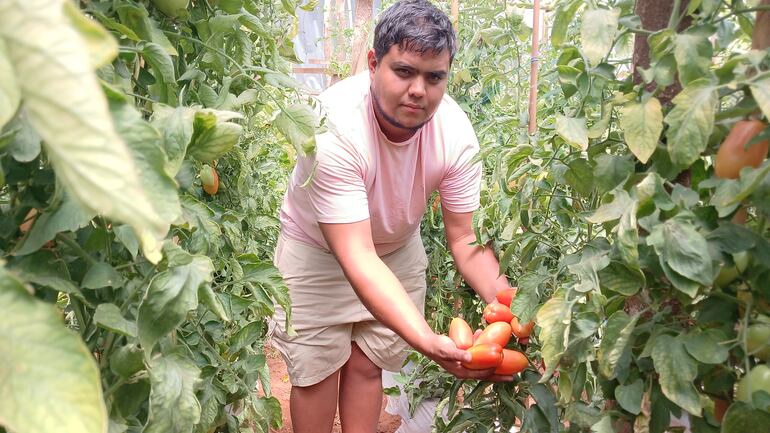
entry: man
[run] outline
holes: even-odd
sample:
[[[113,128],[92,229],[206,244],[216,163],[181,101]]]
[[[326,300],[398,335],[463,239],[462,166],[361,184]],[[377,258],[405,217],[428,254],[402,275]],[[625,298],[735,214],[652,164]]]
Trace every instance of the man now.
[[[439,190],[447,241],[457,267],[470,286],[487,302],[495,302],[495,292],[509,287],[506,278],[498,275],[498,262],[491,249],[473,246],[472,212],[479,207],[481,166],[471,160],[478,151],[478,143],[468,118],[445,91],[456,42],[449,18],[426,0],[402,0],[384,12],[375,28],[374,49],[368,52],[368,72],[342,81],[327,89],[319,98],[327,116],[329,131],[317,136],[317,150],[314,156],[298,159],[281,211],[281,235],[274,261],[284,277],[292,299],[292,317],[297,336],[289,336],[283,328],[285,313],[279,310],[275,315],[273,342],[286,361],[292,386],[290,402],[293,428],[296,433],[330,432],[338,404],[344,433],[375,432],[382,402],[381,369],[396,371],[402,366],[409,345],[460,378],[511,380],[494,375],[492,370],[474,371],[460,366],[471,358],[467,351],[458,349],[448,337],[435,334],[423,318],[426,259],[418,228],[431,193]]]

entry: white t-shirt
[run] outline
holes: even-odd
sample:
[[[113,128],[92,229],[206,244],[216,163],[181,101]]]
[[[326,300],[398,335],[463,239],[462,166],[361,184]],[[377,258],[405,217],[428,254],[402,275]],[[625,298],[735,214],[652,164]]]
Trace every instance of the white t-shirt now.
[[[407,141],[394,144],[384,136],[375,117],[370,90],[369,71],[335,83],[319,96],[330,130],[316,136],[316,154],[298,158],[280,213],[282,233],[287,237],[329,250],[317,223],[350,223],[370,219],[373,242],[379,255],[383,255],[396,250],[418,231],[430,195],[436,190],[440,192],[442,206],[451,211],[460,213],[473,211],[479,207],[481,164],[471,162],[479,149],[478,140],[466,115],[451,97],[445,94],[434,116]]]

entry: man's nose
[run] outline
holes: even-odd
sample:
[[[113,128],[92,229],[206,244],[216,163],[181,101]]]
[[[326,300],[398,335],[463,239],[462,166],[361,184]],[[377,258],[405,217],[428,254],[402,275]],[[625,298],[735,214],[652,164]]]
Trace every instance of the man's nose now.
[[[421,98],[425,96],[425,83],[424,78],[417,76],[411,83],[409,89],[409,96],[415,98]]]

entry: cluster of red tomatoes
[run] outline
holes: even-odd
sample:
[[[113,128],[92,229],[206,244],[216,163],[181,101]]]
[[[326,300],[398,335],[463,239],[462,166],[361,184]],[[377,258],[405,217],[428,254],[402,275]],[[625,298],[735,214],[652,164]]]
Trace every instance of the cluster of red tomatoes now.
[[[474,338],[474,334],[470,326],[464,319],[457,317],[452,320],[449,331],[449,336],[459,349],[467,349],[471,354],[472,358],[470,362],[463,364],[467,368],[477,370],[495,368],[495,374],[510,375],[520,372],[526,368],[529,363],[527,357],[519,351],[505,348],[508,344],[512,336],[517,337],[519,344],[526,344],[534,325],[533,321],[524,325],[520,324],[518,318],[514,316],[510,310],[510,303],[516,292],[516,287],[498,292],[496,296],[498,303],[492,303],[487,305],[483,312],[483,317],[488,325],[480,334]]]

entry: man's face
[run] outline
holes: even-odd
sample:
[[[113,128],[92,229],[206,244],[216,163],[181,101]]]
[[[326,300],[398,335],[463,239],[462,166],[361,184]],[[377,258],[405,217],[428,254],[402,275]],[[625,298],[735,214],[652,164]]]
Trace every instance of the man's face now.
[[[430,51],[422,54],[402,50],[394,44],[378,63],[373,49],[368,52],[368,60],[371,82],[371,88],[374,99],[375,115],[382,130],[389,139],[397,142],[407,140],[418,129],[432,117],[445,93],[450,65],[450,57],[448,51],[444,50],[438,55]]]

